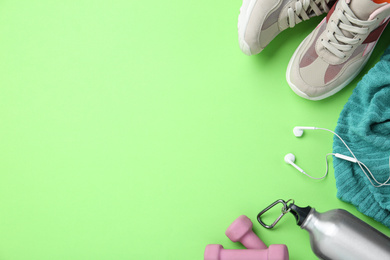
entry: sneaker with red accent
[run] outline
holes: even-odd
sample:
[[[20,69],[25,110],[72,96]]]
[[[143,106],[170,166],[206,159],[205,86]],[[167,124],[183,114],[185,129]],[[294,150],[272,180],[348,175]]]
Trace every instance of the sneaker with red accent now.
[[[390,15],[390,3],[377,4],[370,0],[339,0],[333,7],[328,14],[312,33],[304,40],[295,52],[289,63],[286,76],[288,83],[294,92],[300,96],[312,100],[320,100],[335,94],[351,82],[360,72],[368,60],[378,40],[389,21]]]
[[[260,52],[282,31],[290,27],[291,28],[302,21],[310,19],[312,17],[321,15],[328,12],[336,0],[243,0],[238,19],[238,28],[239,44],[242,51],[243,52],[248,55],[253,55]]]

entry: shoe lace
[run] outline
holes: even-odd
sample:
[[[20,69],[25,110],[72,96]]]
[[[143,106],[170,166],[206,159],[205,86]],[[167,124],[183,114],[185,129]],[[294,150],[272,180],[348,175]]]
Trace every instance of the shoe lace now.
[[[328,39],[327,41],[323,40],[321,42],[324,47],[330,52],[336,56],[341,59],[348,57],[345,52],[351,51],[354,45],[360,42],[361,38],[360,39],[358,35],[367,34],[369,30],[368,26],[372,25],[376,20],[370,20],[366,21],[357,19],[353,12],[345,1],[341,1],[342,9],[337,11],[339,19],[338,21],[331,20],[329,23],[327,28],[328,30],[326,34]]]
[[[299,23],[303,20],[308,20],[310,17],[317,16],[329,11],[329,5],[328,7],[329,2],[334,2],[334,0],[297,0],[297,1],[293,7],[288,8],[287,13],[288,21],[287,21],[290,28],[294,27],[295,25]]]

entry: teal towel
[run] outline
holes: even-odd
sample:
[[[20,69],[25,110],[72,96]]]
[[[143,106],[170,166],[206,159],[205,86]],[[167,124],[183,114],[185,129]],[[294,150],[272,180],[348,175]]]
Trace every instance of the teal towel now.
[[[388,179],[390,172],[389,166],[390,146],[390,45],[380,60],[363,78],[358,84],[343,109],[340,115],[335,132],[340,135],[355,154],[357,158],[367,166],[378,181],[383,182]],[[337,197],[356,206],[359,211],[390,227],[390,186],[384,186],[377,188],[371,185],[369,181],[357,164],[351,163],[334,157],[333,163],[335,172],[337,191]],[[333,146],[334,153],[338,153],[350,156],[352,156],[339,139],[335,135]]]

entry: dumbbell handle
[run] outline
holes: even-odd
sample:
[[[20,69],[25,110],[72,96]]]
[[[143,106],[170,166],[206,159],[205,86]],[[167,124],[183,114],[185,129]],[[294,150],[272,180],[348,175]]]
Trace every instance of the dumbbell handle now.
[[[248,260],[268,260],[268,250],[260,249],[224,249],[220,251],[220,256],[219,260],[235,260],[239,259]]]
[[[256,234],[251,231],[246,234],[246,235],[242,237],[240,242],[248,249],[266,249],[268,248],[263,242]]]
[[[252,231],[253,224],[250,219],[246,216],[245,215],[241,215],[229,226],[225,233],[229,238],[231,240],[234,242],[240,242],[248,249],[266,249],[267,247],[259,237]]]
[[[289,260],[288,250],[286,245],[270,245],[270,247],[266,249],[225,249],[220,245],[214,244],[210,244],[206,246],[204,257],[204,260]]]

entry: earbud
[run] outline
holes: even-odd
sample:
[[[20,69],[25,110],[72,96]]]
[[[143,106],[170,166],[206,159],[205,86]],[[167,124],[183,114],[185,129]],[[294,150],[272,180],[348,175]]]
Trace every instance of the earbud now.
[[[303,134],[303,130],[315,130],[318,128],[316,127],[307,127],[297,126],[293,128],[293,132],[296,137],[301,137]]]
[[[306,174],[303,170],[294,163],[295,161],[295,156],[291,153],[287,154],[284,158],[284,160],[287,164],[291,164],[294,167],[299,171],[302,173]]]

